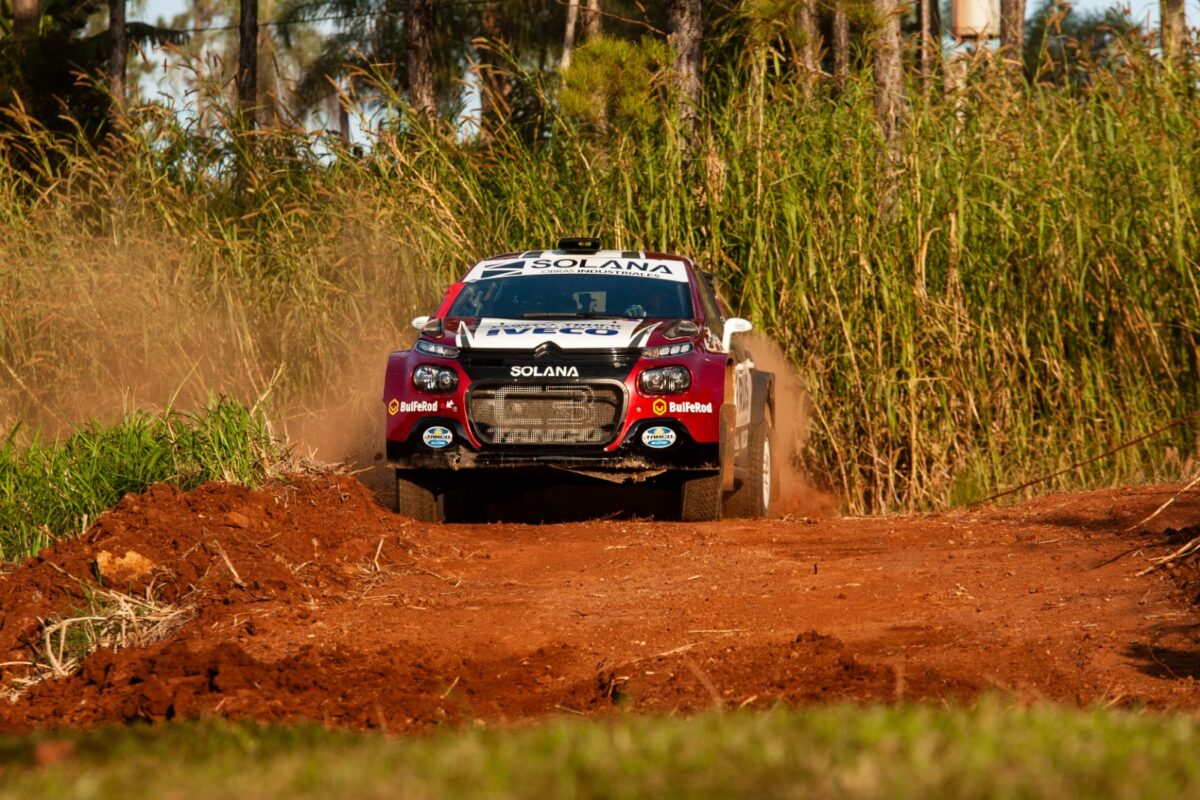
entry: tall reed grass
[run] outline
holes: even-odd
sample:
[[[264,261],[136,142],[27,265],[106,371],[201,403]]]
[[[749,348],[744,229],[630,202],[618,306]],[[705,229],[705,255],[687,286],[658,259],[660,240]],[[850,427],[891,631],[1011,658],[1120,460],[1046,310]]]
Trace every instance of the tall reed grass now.
[[[654,127],[613,120],[603,134],[559,114],[535,147],[517,131],[498,131],[485,145],[445,133],[384,128],[363,154],[297,130],[262,130],[201,138],[164,110],[144,109],[129,139],[99,151],[28,131],[0,138],[0,155],[21,151],[33,172],[0,166],[0,423],[52,427],[162,396],[182,383],[200,399],[212,388],[245,396],[261,390],[281,364],[280,404],[285,420],[322,419],[374,433],[384,356],[408,337],[405,321],[478,256],[552,243],[560,234],[595,233],[615,247],[683,251],[718,273],[735,308],[784,344],[806,385],[814,417],[806,464],[854,513],[945,507],[1095,455],[1189,411],[1200,402],[1200,113],[1192,95],[1165,81],[1149,56],[1134,54],[1072,89],[1019,84],[982,64],[948,97],[912,93],[903,167],[898,173],[880,158],[868,76],[838,94],[808,89],[760,68],[730,77],[708,102],[700,151],[684,158],[666,116]],[[1176,478],[1197,452],[1198,428],[1186,426],[1055,480],[1063,488]]]

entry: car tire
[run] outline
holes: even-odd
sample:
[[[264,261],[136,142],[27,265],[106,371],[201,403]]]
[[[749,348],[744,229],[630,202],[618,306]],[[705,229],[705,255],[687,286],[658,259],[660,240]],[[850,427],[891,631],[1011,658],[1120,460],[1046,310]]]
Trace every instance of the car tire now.
[[[397,512],[418,521],[433,522],[441,522],[444,518],[444,508],[443,495],[425,486],[405,478],[398,471],[396,479]]]
[[[684,478],[680,492],[680,516],[683,521],[715,521],[721,519],[722,505],[722,482],[720,473]]]
[[[753,427],[750,436],[750,450],[746,473],[746,480],[727,498],[725,512],[726,517],[759,518],[769,516],[772,500],[778,497],[778,481],[774,464],[774,448],[773,429],[768,416]]]

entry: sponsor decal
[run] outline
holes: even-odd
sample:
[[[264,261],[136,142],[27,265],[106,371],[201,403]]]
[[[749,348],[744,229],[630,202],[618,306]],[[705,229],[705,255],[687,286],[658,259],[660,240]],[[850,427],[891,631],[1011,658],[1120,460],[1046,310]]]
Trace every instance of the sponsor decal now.
[[[512,366],[509,373],[513,377],[579,377],[578,367],[574,366]]]
[[[484,279],[503,277],[508,277],[521,274],[522,269],[524,265],[523,261],[509,262],[511,263],[489,265],[480,272],[479,278]]]
[[[485,336],[516,336],[533,335],[538,336],[571,335],[614,336],[621,332],[617,328],[592,324],[558,324],[556,325],[503,325],[491,328],[485,332]]]
[[[652,426],[644,431],[641,438],[643,443],[650,448],[659,449],[667,448],[675,442],[677,437],[675,431],[668,427],[662,426]]]
[[[568,269],[610,271],[619,271],[629,273],[658,274],[673,275],[672,271],[667,264],[636,260],[605,259],[593,257],[594,258],[572,258],[538,259],[531,262],[530,267],[535,270],[554,269]]]
[[[747,426],[751,422],[752,410],[751,404],[752,398],[752,390],[751,363],[744,361],[736,365],[734,379],[734,392],[736,411],[736,427]]]
[[[653,412],[657,415],[662,415],[666,413],[668,406],[666,401],[660,398],[653,401],[652,406]]]
[[[406,401],[397,403],[394,399],[389,406],[389,410],[394,415],[397,411],[409,413],[416,412],[438,412],[438,401]],[[396,405],[397,409],[392,411],[392,405]]]
[[[449,445],[453,439],[453,434],[449,429],[443,426],[431,426],[424,431],[422,438],[425,444],[431,448],[440,449]]]
[[[646,320],[620,319],[606,319],[582,321],[572,319],[532,321],[484,318],[473,331],[466,324],[459,327],[459,346],[464,348],[495,349],[528,349],[532,351],[551,343],[560,350],[640,346],[655,323],[647,324]]]
[[[712,413],[713,407],[712,403],[703,403],[688,401],[682,402],[670,402],[668,405],[669,412],[673,414],[680,413]]]
[[[458,412],[458,408],[456,403],[453,399],[449,399],[444,402],[444,406],[446,410],[454,412]]]
[[[397,399],[393,398],[388,405],[388,410],[389,414],[394,416],[399,412],[400,404]]]

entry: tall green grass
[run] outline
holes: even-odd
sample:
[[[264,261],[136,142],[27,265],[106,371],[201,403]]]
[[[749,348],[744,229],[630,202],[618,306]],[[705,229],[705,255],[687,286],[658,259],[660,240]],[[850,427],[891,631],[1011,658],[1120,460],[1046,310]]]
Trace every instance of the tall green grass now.
[[[154,483],[171,482],[186,490],[213,479],[253,486],[261,482],[281,456],[261,408],[249,408],[229,398],[218,398],[197,412],[132,413],[113,426],[90,424],[60,442],[18,444],[20,430],[14,429],[0,449],[0,563],[33,555],[60,536],[79,533],[102,512],[117,503],[125,494],[141,492]]]
[[[334,406],[339,423],[376,420],[384,354],[410,337],[404,320],[431,306],[440,288],[482,255],[551,244],[562,233],[595,233],[613,246],[682,251],[719,274],[732,305],[785,346],[807,386],[814,424],[804,461],[855,512],[944,507],[1083,460],[1193,410],[1200,397],[1200,118],[1193,96],[1164,80],[1150,57],[1133,50],[1124,62],[1070,89],[1016,83],[982,64],[949,96],[912,93],[902,170],[881,159],[867,75],[838,92],[811,89],[768,69],[734,70],[710,93],[698,153],[684,157],[662,103],[657,124],[613,118],[605,131],[560,113],[536,147],[519,131],[500,131],[485,146],[444,132],[384,129],[364,154],[345,152],[336,141],[280,129],[201,139],[169,113],[146,109],[130,140],[100,151],[30,132],[0,138],[0,153],[20,147],[39,174],[0,169],[0,368],[22,379],[0,384],[0,422],[71,420],[119,407],[129,394],[152,401],[190,374],[196,390],[252,394],[282,365],[281,413],[320,416]],[[1198,427],[1192,424],[1056,479],[1058,489],[1176,478],[1197,449]],[[553,85],[542,87],[553,110]]]

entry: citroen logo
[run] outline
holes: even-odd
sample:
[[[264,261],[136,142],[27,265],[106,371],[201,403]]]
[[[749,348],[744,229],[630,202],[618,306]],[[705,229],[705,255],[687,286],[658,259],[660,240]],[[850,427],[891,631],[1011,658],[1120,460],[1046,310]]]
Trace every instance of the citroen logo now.
[[[533,352],[535,357],[540,358],[548,356],[558,356],[562,354],[561,348],[553,342],[545,342],[535,348]]]

